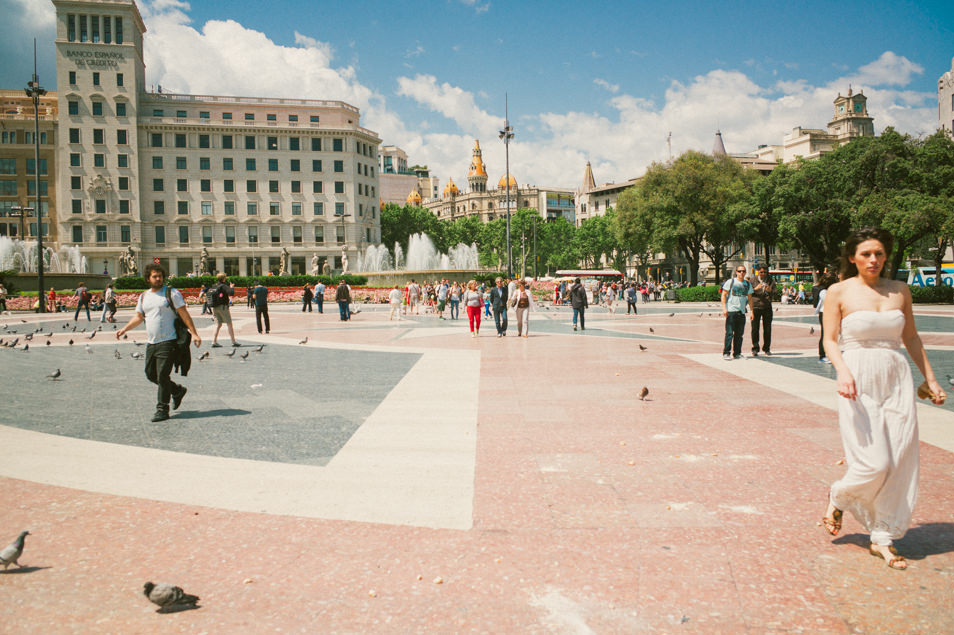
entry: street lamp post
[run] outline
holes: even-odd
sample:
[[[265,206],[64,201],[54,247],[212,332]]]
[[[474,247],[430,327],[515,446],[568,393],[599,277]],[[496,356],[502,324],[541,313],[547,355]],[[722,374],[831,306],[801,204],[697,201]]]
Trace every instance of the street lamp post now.
[[[508,278],[512,278],[512,261],[511,238],[511,216],[510,183],[509,158],[509,145],[510,141],[514,136],[513,129],[509,122],[509,115],[508,98],[505,93],[505,126],[503,130],[499,131],[499,138],[503,140],[505,144],[506,162],[506,229],[507,255],[507,272]]]
[[[40,171],[38,113],[40,97],[46,94],[46,90],[40,86],[36,69],[36,42],[34,38],[34,71],[32,79],[25,90],[26,95],[32,99],[34,110],[35,177],[35,208],[37,220],[37,271],[38,293],[39,302],[37,311],[41,313],[45,312],[45,305],[42,301],[44,291],[43,240],[42,209],[40,205]]]

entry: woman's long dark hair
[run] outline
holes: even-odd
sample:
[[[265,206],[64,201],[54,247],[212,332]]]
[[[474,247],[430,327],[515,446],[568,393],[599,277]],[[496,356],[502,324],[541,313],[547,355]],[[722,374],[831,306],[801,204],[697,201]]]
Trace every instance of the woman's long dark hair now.
[[[875,227],[864,227],[851,232],[845,242],[841,256],[840,279],[845,280],[858,275],[857,266],[849,260],[849,256],[854,256],[859,244],[868,240],[878,240],[883,246],[886,253],[885,265],[880,272],[880,277],[887,277],[888,263],[893,247],[893,236],[889,231]]]

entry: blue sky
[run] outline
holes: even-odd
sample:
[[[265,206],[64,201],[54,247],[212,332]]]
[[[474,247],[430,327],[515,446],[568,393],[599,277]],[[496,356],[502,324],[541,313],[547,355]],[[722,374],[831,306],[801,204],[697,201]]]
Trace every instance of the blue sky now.
[[[409,153],[411,162],[427,163],[440,178],[464,182],[474,138],[480,139],[492,179],[503,173],[503,149],[495,134],[502,122],[505,91],[516,136],[511,149],[511,169],[521,182],[578,187],[586,161],[591,161],[598,182],[620,181],[641,174],[650,162],[667,158],[665,136],[672,130],[673,152],[711,148],[715,129],[721,129],[730,153],[747,151],[762,143],[776,144],[794,126],[823,128],[830,118],[834,96],[851,86],[865,91],[877,132],[889,124],[912,134],[931,133],[937,126],[936,82],[954,57],[954,2],[668,2],[501,2],[478,0],[370,2],[147,0],[138,3],[147,25],[147,82],[174,92],[341,99],[362,108],[362,124]],[[53,5],[45,0],[0,0],[0,87],[18,88],[29,78],[31,37],[39,38],[42,83],[53,89]]]

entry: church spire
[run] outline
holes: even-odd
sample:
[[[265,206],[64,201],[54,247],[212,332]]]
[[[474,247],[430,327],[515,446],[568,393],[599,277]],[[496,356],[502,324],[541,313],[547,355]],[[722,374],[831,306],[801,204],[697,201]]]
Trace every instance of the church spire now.
[[[727,154],[721,133],[721,131],[717,131],[714,142],[712,154],[717,157],[722,156],[726,156]]]
[[[586,193],[596,188],[595,181],[590,162],[587,161],[583,177],[582,188],[581,193]]]
[[[479,140],[475,140],[475,146],[473,152],[472,160],[468,174],[468,182],[472,192],[486,192],[486,185],[488,177],[485,167],[482,160],[482,152],[479,145]]]

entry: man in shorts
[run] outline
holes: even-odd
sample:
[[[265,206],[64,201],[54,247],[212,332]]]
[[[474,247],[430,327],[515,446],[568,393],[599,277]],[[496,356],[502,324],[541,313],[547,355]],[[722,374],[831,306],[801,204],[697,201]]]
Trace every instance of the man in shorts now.
[[[217,274],[217,283],[212,289],[212,311],[216,324],[216,329],[214,334],[212,347],[223,347],[217,341],[222,324],[226,324],[233,348],[241,346],[236,342],[230,312],[230,299],[234,294],[234,285],[227,284],[227,277],[225,273],[221,272]]]

